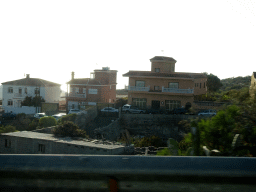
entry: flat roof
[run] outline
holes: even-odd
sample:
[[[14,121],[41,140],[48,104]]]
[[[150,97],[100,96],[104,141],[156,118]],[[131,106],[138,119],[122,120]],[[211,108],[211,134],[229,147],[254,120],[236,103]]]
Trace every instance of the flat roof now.
[[[97,144],[93,142],[97,142],[99,140],[89,141],[85,141],[88,139],[82,138],[82,140],[75,140],[70,137],[58,137],[54,136],[54,134],[41,133],[29,131],[22,131],[20,132],[16,132],[4,133],[0,134],[4,136],[9,136],[25,138],[42,140],[46,140],[56,142],[74,145],[78,145],[82,146],[98,148],[109,149],[114,149],[121,148],[125,147],[123,145],[111,144]]]

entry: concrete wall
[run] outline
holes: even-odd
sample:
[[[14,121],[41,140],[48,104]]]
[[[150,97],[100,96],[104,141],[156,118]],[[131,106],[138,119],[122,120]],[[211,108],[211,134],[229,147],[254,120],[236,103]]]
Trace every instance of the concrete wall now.
[[[3,154],[86,154],[109,155],[116,155],[123,154],[125,150],[125,147],[121,146],[118,148],[102,148],[99,144],[99,147],[86,146],[77,144],[74,144],[70,142],[65,142],[48,140],[33,138],[16,137],[12,136],[4,135],[0,135],[0,153]],[[39,145],[43,146],[45,151],[41,153]],[[6,141],[8,144],[8,146],[6,146]]]
[[[9,112],[11,111],[16,114],[22,113],[29,114],[35,114],[36,112],[36,107],[25,106],[19,107],[20,108],[14,107],[4,106],[4,108],[5,112]],[[38,107],[39,112],[42,110],[40,109],[42,108]]]

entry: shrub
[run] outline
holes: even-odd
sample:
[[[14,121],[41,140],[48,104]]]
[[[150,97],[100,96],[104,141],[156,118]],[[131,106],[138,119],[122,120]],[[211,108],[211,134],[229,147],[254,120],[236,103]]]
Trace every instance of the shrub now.
[[[70,121],[67,121],[65,122],[61,125],[59,125],[53,130],[53,134],[56,136],[62,136],[66,137],[64,136],[73,137],[89,137],[87,136],[85,131],[80,129],[79,128],[77,125]]]
[[[56,119],[53,117],[44,117],[40,118],[39,122],[39,126],[43,128],[48,127],[55,126],[57,123]]]
[[[29,124],[28,131],[35,130],[39,125],[39,119],[36,118]]]
[[[59,118],[58,123],[63,124],[65,122],[70,121],[74,123],[76,119],[77,115],[78,114],[72,113],[74,114],[70,114],[63,116],[60,120]]]
[[[0,133],[5,133],[12,132],[16,132],[17,131],[15,127],[10,125],[8,125],[0,127]]]

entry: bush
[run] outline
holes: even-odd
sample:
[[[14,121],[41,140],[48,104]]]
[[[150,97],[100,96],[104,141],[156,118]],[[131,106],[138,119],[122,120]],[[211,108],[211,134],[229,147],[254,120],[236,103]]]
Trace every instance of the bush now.
[[[29,124],[28,131],[35,130],[36,130],[39,125],[39,119],[35,118],[36,119],[32,119],[34,120]]]
[[[74,114],[69,114],[64,116],[60,119],[58,120],[58,124],[63,124],[65,122],[70,121],[74,123],[76,119],[77,115],[78,114],[72,113]]]
[[[80,129],[79,128],[77,125],[70,121],[65,122],[63,123],[65,124],[59,125],[53,130],[53,134],[56,136],[62,136],[66,137],[64,136],[73,137],[89,137],[87,136],[85,131]]]
[[[17,131],[15,127],[10,125],[5,125],[7,126],[1,126],[0,129],[0,133],[16,132]]]
[[[57,122],[55,118],[53,117],[44,117],[40,118],[39,122],[39,126],[43,128],[47,127],[56,126]]]

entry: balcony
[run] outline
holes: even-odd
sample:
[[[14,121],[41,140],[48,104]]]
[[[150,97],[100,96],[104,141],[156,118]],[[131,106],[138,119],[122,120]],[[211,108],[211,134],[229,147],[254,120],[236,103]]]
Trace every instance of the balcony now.
[[[72,93],[66,93],[66,97],[75,97],[82,98],[86,98],[86,94],[85,93],[79,94],[80,93],[76,93],[70,92]]]
[[[128,89],[130,91],[143,91],[148,92],[150,90],[150,86],[146,87],[139,87],[133,86],[129,86]]]
[[[194,89],[184,89],[170,88],[166,88],[162,87],[162,92],[174,93],[189,94],[193,94],[194,93]]]

